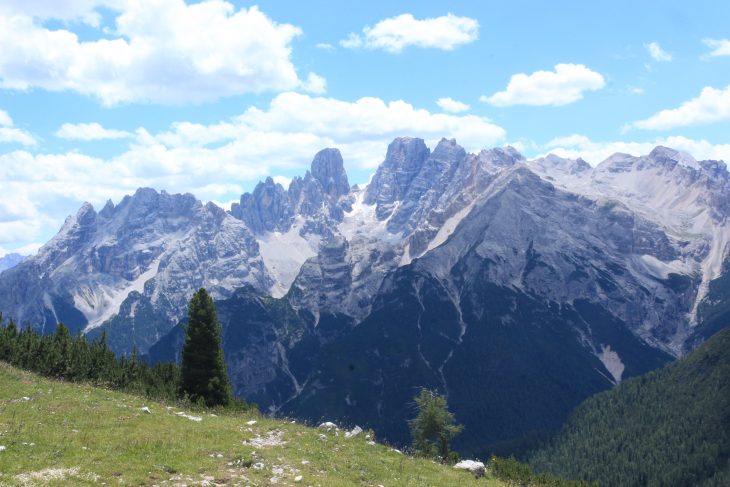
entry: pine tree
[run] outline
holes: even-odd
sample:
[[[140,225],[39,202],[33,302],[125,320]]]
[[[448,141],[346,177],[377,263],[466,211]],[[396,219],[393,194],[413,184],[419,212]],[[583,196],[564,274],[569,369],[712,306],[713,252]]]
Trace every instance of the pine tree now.
[[[422,389],[415,399],[419,411],[417,417],[409,422],[413,439],[413,447],[416,453],[428,457],[439,458],[443,463],[450,460],[449,441],[464,428],[460,425],[456,424],[454,416],[448,409],[446,398],[433,391]]]
[[[182,352],[181,376],[179,388],[179,395],[186,395],[193,402],[203,401],[207,406],[228,405],[231,399],[231,391],[221,346],[220,327],[213,301],[205,289],[201,288],[190,300],[188,313],[189,319],[187,324],[185,341]]]

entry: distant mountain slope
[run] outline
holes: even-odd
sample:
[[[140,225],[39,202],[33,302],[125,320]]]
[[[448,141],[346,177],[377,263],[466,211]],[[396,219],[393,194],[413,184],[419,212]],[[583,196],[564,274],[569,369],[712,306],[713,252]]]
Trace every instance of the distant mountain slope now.
[[[698,321],[699,304],[708,293],[710,282],[721,277],[730,242],[730,177],[722,161],[696,161],[690,156],[662,146],[640,158],[617,153],[593,169],[581,160],[569,160],[550,155],[530,162],[510,146],[469,154],[453,140],[442,139],[431,151],[420,138],[400,137],[390,143],[384,159],[367,187],[350,186],[339,150],[326,148],[315,155],[310,170],[284,188],[269,178],[241,198],[228,212],[187,195],[172,195],[146,188],[98,211],[86,203],[38,253],[0,275],[0,311],[19,322],[49,331],[61,320],[74,330],[108,331],[111,346],[120,353],[145,352],[185,314],[185,304],[194,290],[205,285],[218,300],[247,284],[275,298],[285,297],[295,309],[306,309],[316,318],[323,313],[348,315],[359,323],[368,315],[385,276],[446,244],[453,235],[464,246],[480,235],[457,235],[462,222],[474,219],[486,199],[504,205],[493,225],[501,234],[484,227],[489,243],[480,247],[478,257],[495,261],[489,278],[563,304],[585,298],[611,311],[640,339],[677,357],[683,353]],[[526,281],[516,274],[530,251],[531,259],[544,260]],[[591,253],[594,263],[575,274],[564,274]],[[591,293],[590,283],[612,287]],[[564,225],[561,215],[578,216]],[[601,218],[602,225],[591,224],[593,216]]]
[[[552,442],[531,457],[530,463],[538,470],[549,471],[571,478],[599,481],[602,486],[709,486],[718,487],[730,485],[730,329],[724,329],[688,356],[662,369],[624,382],[612,390],[596,395],[582,404]]]
[[[726,260],[723,266],[723,272],[719,277],[709,282],[707,295],[699,304],[697,313],[699,326],[694,330],[694,335],[688,344],[688,348],[695,346],[708,338],[723,328],[730,325],[730,271],[730,261]]]
[[[26,257],[17,253],[10,253],[0,257],[0,272],[13,267],[20,263],[20,262]]]
[[[123,340],[109,341],[117,352],[129,352],[134,345],[143,350],[165,333],[184,313],[187,302],[192,292],[201,286],[207,286],[216,297],[224,297],[234,289],[248,283],[266,290],[270,285],[254,237],[245,225],[212,203],[204,204],[189,194],[172,195],[144,187],[115,205],[110,201],[99,213],[89,204],[83,205],[76,215],[68,217],[59,233],[32,256],[0,275],[0,307],[5,315],[24,325],[30,324],[39,330],[52,331],[60,320],[72,330],[90,331],[103,326],[117,327]],[[157,321],[153,324],[139,317],[155,314]]]

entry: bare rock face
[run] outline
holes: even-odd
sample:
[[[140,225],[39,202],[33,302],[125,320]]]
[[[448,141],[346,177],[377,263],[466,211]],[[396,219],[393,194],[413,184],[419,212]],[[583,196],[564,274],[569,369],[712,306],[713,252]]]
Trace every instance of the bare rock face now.
[[[123,306],[124,300],[144,297],[145,302],[155,307],[156,313],[165,323],[162,327],[155,326],[155,334],[159,336],[167,331],[184,315],[187,301],[192,293],[200,287],[207,287],[217,297],[224,297],[237,287],[248,283],[263,291],[270,286],[253,234],[244,224],[213,204],[204,205],[191,195],[172,195],[142,187],[133,196],[127,196],[116,206],[108,204],[98,215],[91,205],[85,203],[76,215],[68,218],[59,233],[33,256],[3,274],[0,280],[0,307],[21,324],[30,324],[39,330],[50,331],[61,320],[73,330],[97,328],[125,311],[134,319],[138,306]],[[153,336],[141,342],[155,342]]]
[[[330,199],[335,200],[342,196],[346,196],[350,192],[350,187],[344,167],[342,156],[338,149],[327,148],[317,153],[314,158],[311,165],[311,173],[314,179],[319,182],[325,195]]]
[[[433,275],[448,276],[458,261],[450,256],[472,250],[471,258],[491,261],[489,280],[563,304],[586,298],[626,322],[632,333],[656,347],[677,354],[691,330],[696,311],[712,280],[720,276],[730,243],[727,218],[730,213],[730,177],[722,161],[696,161],[689,155],[661,146],[641,158],[618,153],[593,168],[582,159],[570,160],[551,155],[528,162],[513,147],[495,148],[469,155],[454,139],[441,139],[432,152],[420,138],[396,138],[388,147],[385,158],[366,188],[350,187],[340,150],[329,148],[317,153],[304,177],[295,177],[286,189],[267,177],[227,212],[187,195],[171,195],[144,187],[115,205],[110,200],[99,213],[86,203],[39,252],[0,275],[0,308],[5,315],[48,331],[60,320],[75,329],[116,329],[121,342],[146,348],[183,316],[187,300],[196,287],[205,286],[222,299],[244,284],[277,298],[286,296],[295,309],[317,316],[323,313],[347,315],[357,322],[368,316],[388,275],[415,262],[429,263]],[[128,338],[124,327],[151,334],[146,339]],[[445,286],[459,287],[443,277]]]
[[[257,233],[269,231],[280,231],[288,228],[294,215],[288,192],[279,184],[274,182],[269,176],[263,183],[259,183],[252,193],[247,193],[241,196],[240,203],[232,205],[231,214],[245,223],[248,228]]]
[[[315,155],[310,169],[304,177],[294,177],[287,191],[270,177],[256,186],[253,192],[242,195],[239,203],[233,203],[230,214],[243,221],[249,229],[258,234],[275,231],[286,232],[292,227],[297,216],[318,219],[331,219],[338,221],[342,219],[343,211],[349,208],[347,198],[350,188],[339,149],[324,149]]]
[[[385,159],[376,172],[365,194],[364,203],[369,205],[376,204],[376,213],[379,220],[384,220],[390,215],[396,202],[403,200],[413,180],[422,169],[423,164],[430,154],[429,150],[422,139],[408,138],[397,138],[389,145]]]

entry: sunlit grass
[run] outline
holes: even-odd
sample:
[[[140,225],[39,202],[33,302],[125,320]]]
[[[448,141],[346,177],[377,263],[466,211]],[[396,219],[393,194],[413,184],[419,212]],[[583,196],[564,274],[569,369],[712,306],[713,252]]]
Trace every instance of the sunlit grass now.
[[[502,484],[491,478],[476,479],[470,474],[426,460],[409,457],[380,444],[370,444],[367,431],[353,438],[344,438],[344,431],[326,431],[283,420],[272,420],[250,413],[213,415],[209,412],[182,410],[176,406],[150,402],[135,396],[87,386],[48,380],[0,363],[0,447],[0,485],[243,485],[377,486],[422,485],[497,486]],[[177,415],[178,411],[203,418],[199,422]],[[246,443],[257,438],[274,444],[269,446]],[[141,410],[143,406],[149,407],[151,415]]]

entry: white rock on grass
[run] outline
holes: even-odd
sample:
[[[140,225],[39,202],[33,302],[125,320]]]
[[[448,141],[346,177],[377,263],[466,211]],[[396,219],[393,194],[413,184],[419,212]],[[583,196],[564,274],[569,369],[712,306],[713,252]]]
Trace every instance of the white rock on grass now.
[[[478,478],[484,476],[485,472],[485,467],[484,463],[478,461],[470,460],[463,460],[454,465],[454,468],[459,469],[467,470],[474,474]]]
[[[175,413],[177,416],[186,418],[192,421],[198,422],[202,422],[202,417],[189,415],[183,412],[179,412]]]
[[[319,425],[318,428],[322,429],[326,429],[329,430],[335,428],[333,429],[337,429],[337,425],[333,423],[328,421],[329,422],[324,422]]]
[[[262,436],[257,434],[254,438],[247,440],[243,441],[242,444],[255,447],[256,448],[262,448],[276,446],[281,446],[286,444],[287,442],[283,440],[283,432],[279,430],[275,430],[267,432],[266,436]]]
[[[6,450],[6,446],[2,445],[0,445],[0,452]]]
[[[255,420],[251,420],[247,422],[246,421],[246,425],[252,426],[253,425],[257,424],[257,421]]]
[[[363,432],[362,428],[358,426],[355,426],[352,430],[345,433],[345,438],[350,438],[358,435]]]
[[[151,410],[147,407],[146,406],[141,408],[141,411],[147,414],[152,414]]]

